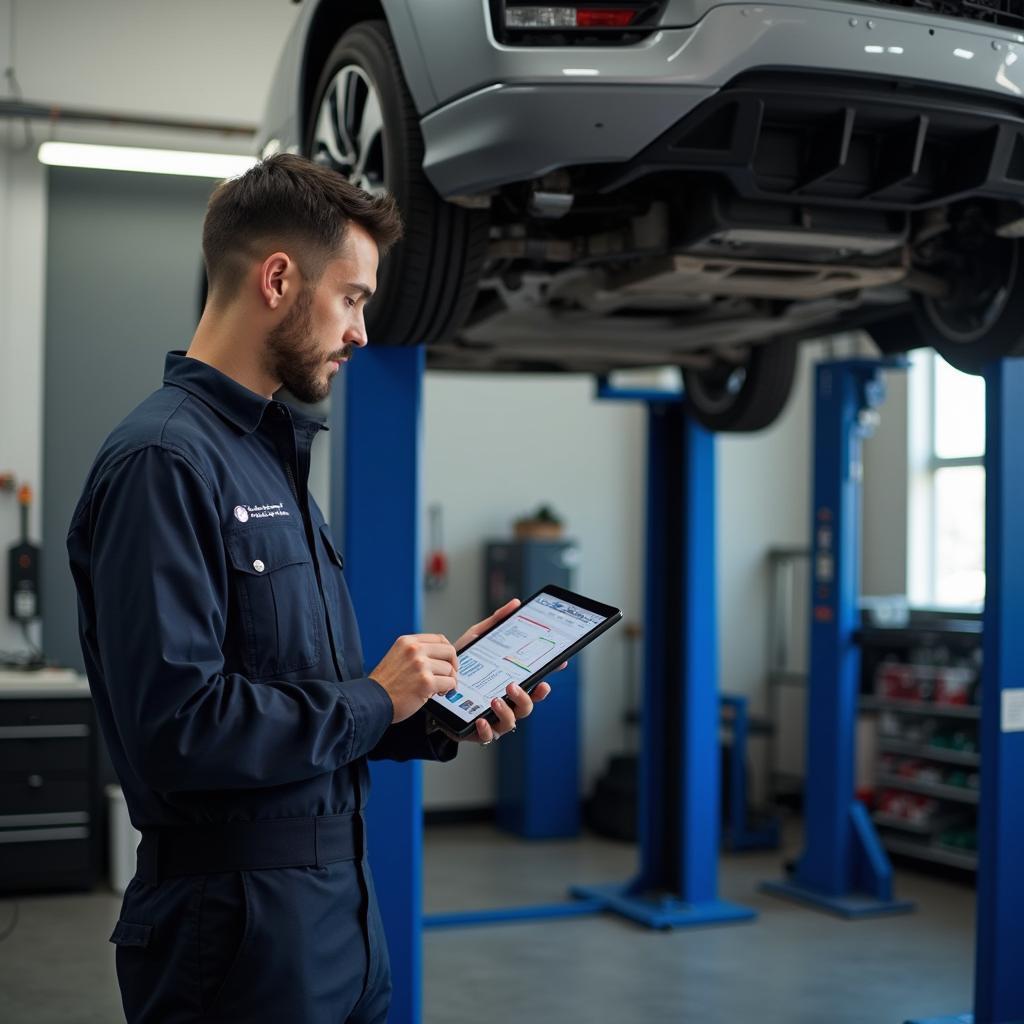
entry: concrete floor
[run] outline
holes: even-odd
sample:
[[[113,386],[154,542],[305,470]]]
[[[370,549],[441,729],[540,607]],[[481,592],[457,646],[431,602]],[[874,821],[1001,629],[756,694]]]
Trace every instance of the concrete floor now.
[[[600,916],[427,932],[424,941],[424,1024],[522,1024],[614,1024],[901,1024],[906,1018],[963,1012],[971,1006],[974,920],[972,889],[908,872],[898,875],[897,895],[918,901],[916,914],[849,923],[757,893],[758,880],[780,876],[780,854],[725,856],[721,873],[721,897],[756,908],[761,917],[751,924],[654,933],[612,917]],[[0,1022],[6,1024],[111,1024],[122,1019],[113,970],[113,948],[106,940],[117,917],[120,898],[107,891],[19,898],[20,920],[14,933],[0,945]],[[432,912],[560,901],[571,883],[625,881],[635,868],[633,847],[593,838],[570,842],[518,843],[484,826],[428,829],[424,873],[425,911]],[[10,919],[12,901],[0,899],[0,934]]]

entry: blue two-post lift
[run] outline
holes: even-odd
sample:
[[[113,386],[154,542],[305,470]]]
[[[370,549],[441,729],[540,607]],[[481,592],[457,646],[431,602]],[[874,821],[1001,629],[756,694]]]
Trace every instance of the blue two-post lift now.
[[[600,381],[597,396],[609,400],[643,401],[648,415],[644,693],[639,771],[639,873],[630,881],[610,885],[573,887],[572,894],[652,928],[667,928],[752,920],[757,914],[749,908],[721,900],[716,889],[720,842],[720,806],[718,653],[715,521],[715,441],[687,413],[680,395],[655,391],[622,391]]]
[[[855,743],[859,687],[860,652],[854,636],[859,626],[862,441],[870,433],[885,395],[883,371],[906,366],[904,361],[855,359],[822,363],[816,368],[813,473],[810,658],[809,662],[806,776],[804,792],[804,849],[790,878],[763,883],[764,890],[849,918],[909,911],[913,905],[893,898],[892,867],[863,804],[855,799]]]
[[[900,913],[912,906],[893,897],[891,867],[865,809],[854,798],[855,732],[860,654],[853,639],[858,623],[861,442],[871,425],[871,413],[884,399],[883,371],[903,365],[889,360],[850,360],[819,365],[816,375],[811,637],[804,851],[789,879],[764,883],[765,890],[847,917]],[[974,1012],[948,1017],[921,1019],[907,1024],[1024,1024],[1024,800],[1020,799],[1024,770],[1024,628],[1024,533],[1018,525],[1024,503],[1024,358],[994,362],[986,371],[986,596],[983,631],[981,743],[984,761],[981,788]]]
[[[979,842],[974,1013],[918,1021],[911,1024],[1023,1024],[1024,1016],[1024,772],[1024,531],[1019,528],[1024,502],[1024,359],[999,360],[986,370],[986,592],[983,626],[981,745],[983,761],[978,829]]]
[[[717,726],[713,559],[714,442],[683,416],[681,406],[659,393],[622,395],[649,404],[648,637],[643,755],[640,872],[632,883],[575,892],[585,898],[581,910],[608,908],[657,927],[747,918],[753,913],[717,900],[718,792]],[[856,622],[860,447],[866,416],[882,399],[881,374],[889,363],[856,361],[819,367],[816,382],[813,624],[808,747],[807,840],[793,876],[769,889],[847,916],[904,911],[907,905],[893,899],[891,870],[869,821],[852,797],[857,654],[851,639]],[[988,372],[987,587],[982,727],[985,756],[981,803],[975,1013],[942,1019],[942,1024],[1011,1024],[1024,1021],[1024,928],[1024,803],[1018,796],[1024,772],[1024,695],[1019,672],[1024,656],[1024,534],[1014,526],[1024,504],[1024,359],[999,362]],[[345,469],[332,477],[331,518],[343,541],[368,653],[381,654],[397,631],[418,629],[421,613],[419,499],[423,351],[419,348],[364,351],[332,409],[332,464]],[[422,782],[418,763],[374,765],[374,798],[369,808],[371,853],[397,986],[390,1019],[396,1024],[419,1021],[422,983]]]
[[[754,911],[717,898],[720,821],[718,736],[719,726],[715,584],[714,440],[686,416],[680,397],[657,392],[617,392],[603,386],[600,397],[645,401],[649,414],[646,641],[644,715],[640,773],[640,864],[636,879],[616,885],[574,888],[565,904],[456,915],[432,923],[467,924],[612,911],[656,929],[753,919]],[[348,369],[345,389],[337,389],[332,406],[332,465],[343,470],[332,475],[331,520],[345,551],[347,579],[359,612],[368,665],[401,633],[420,629],[422,589],[419,525],[424,357],[422,348],[369,348]],[[370,856],[396,984],[389,1020],[394,1024],[416,1024],[420,1018],[422,986],[422,930],[429,921],[422,912],[422,766],[381,762],[372,765],[374,792],[367,811]]]

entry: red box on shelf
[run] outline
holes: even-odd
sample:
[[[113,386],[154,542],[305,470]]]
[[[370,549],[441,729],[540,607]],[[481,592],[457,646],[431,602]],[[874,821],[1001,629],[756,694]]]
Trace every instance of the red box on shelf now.
[[[882,662],[877,666],[875,678],[875,688],[877,696],[888,699],[909,700],[921,700],[920,681],[912,666],[894,662]]]

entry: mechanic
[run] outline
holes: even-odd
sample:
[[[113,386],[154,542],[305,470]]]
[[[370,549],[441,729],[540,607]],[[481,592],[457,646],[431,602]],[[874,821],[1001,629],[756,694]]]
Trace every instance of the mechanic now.
[[[458,743],[427,725],[424,702],[455,687],[456,649],[514,609],[514,601],[452,643],[439,634],[401,636],[369,675],[365,674],[355,616],[329,528],[307,485],[311,444],[324,425],[272,397],[283,386],[305,403],[323,400],[342,364],[367,343],[363,312],[375,288],[378,257],[401,237],[400,213],[389,195],[370,196],[332,171],[291,155],[277,155],[216,188],[202,230],[210,298],[187,353],[169,353],[163,384],[113,431],[96,458],[70,526],[68,551],[79,598],[80,636],[98,718],[135,827],[142,833],[137,866],[112,935],[124,1011],[130,1024],[220,1021],[325,1024],[385,1022],[391,989],[388,958],[366,854],[362,819],[368,791],[368,758],[451,760]],[[513,729],[551,689],[542,683],[531,698],[514,685],[496,705],[497,727],[479,721],[473,741],[485,744]]]

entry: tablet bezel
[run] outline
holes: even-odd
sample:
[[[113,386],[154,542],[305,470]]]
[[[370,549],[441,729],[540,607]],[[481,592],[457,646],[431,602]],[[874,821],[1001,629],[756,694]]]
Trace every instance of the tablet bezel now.
[[[594,600],[556,585],[547,585],[542,587],[501,620],[458,651],[459,656],[506,622],[542,594],[547,594],[606,617],[604,621],[582,636],[566,650],[534,672],[520,685],[527,693],[531,692],[544,677],[581,650],[622,618],[621,610]],[[425,703],[426,711],[445,731],[460,739],[475,730],[477,720],[483,718],[493,725],[497,723],[496,713],[489,706],[468,722],[432,698]],[[504,699],[508,702],[507,694]]]

